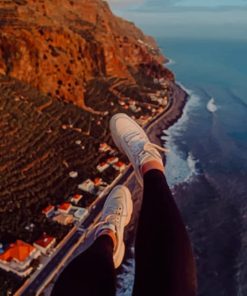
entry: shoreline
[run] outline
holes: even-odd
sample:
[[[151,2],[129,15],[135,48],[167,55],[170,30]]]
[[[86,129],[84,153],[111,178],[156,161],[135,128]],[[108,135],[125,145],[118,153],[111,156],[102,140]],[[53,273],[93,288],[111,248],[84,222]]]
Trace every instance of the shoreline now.
[[[120,290],[118,291],[125,291],[124,294],[125,296],[127,291],[131,294],[131,292],[134,276],[134,266],[133,262],[134,258],[134,242],[138,221],[140,211],[142,202],[142,194],[143,190],[137,182],[133,170],[132,173],[126,181],[121,184],[127,186],[132,194],[132,198],[134,206],[134,209],[131,220],[129,224],[126,229],[125,236],[126,251],[123,263],[123,267],[117,272],[117,279]],[[171,105],[150,122],[146,125],[145,129],[151,142],[163,146],[161,145],[165,142],[160,139],[161,134],[163,130],[167,129],[176,123],[181,117],[185,106],[188,101],[189,94],[176,82],[173,82],[173,87],[174,92],[173,101],[168,105]],[[165,154],[163,157],[165,163]]]
[[[173,84],[173,88],[174,94],[172,100],[174,101],[170,102],[170,106],[166,109],[160,114],[159,113],[158,117],[150,121],[145,128],[146,131],[151,141],[155,143],[160,145],[162,142],[160,138],[161,134],[164,129],[167,129],[176,123],[178,119],[182,116],[184,108],[188,100],[189,95],[180,85],[175,82]]]

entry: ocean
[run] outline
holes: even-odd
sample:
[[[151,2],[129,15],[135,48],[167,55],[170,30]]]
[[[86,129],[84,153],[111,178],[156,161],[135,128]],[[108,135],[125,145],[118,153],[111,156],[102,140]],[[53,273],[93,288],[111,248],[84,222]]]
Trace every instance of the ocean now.
[[[186,89],[190,96],[184,110],[183,115],[177,123],[164,132],[162,139],[171,152],[167,154],[166,175],[189,232],[195,253],[197,264],[199,290],[198,295],[209,296],[247,296],[247,57],[247,41],[235,40],[201,40],[158,38],[159,47],[170,60],[166,66],[175,73],[177,81]]]

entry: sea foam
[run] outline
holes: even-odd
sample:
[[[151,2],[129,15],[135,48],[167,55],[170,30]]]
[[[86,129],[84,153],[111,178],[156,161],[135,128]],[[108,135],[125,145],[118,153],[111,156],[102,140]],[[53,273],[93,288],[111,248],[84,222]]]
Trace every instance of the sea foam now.
[[[165,63],[165,66],[170,66],[175,64],[177,63],[173,60],[169,58],[167,63]]]
[[[211,98],[208,103],[207,106],[208,111],[213,113],[217,111],[218,109],[217,104],[216,106],[215,99],[213,98]]]

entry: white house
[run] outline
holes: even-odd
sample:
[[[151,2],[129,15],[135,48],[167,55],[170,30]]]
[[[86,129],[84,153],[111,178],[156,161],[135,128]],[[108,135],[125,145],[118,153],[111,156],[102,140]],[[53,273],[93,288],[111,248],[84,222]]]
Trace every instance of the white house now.
[[[40,251],[33,246],[20,240],[17,240],[16,242],[12,244],[1,254],[0,255],[0,268],[1,268],[8,272],[12,272],[16,274],[21,277],[23,277],[27,276],[32,272],[32,268],[30,265],[32,261],[40,256]]]
[[[72,203],[78,204],[78,202],[82,199],[83,195],[77,194],[76,194],[71,198],[71,202],[74,202]]]
[[[110,165],[105,162],[102,162],[104,163],[99,163],[101,164],[97,165],[97,170],[100,172],[102,172],[106,170],[109,166]]]
[[[41,238],[34,242],[34,247],[35,247],[42,252],[40,253],[46,254],[52,248],[53,248],[56,242],[56,239],[53,237],[49,236],[45,234],[43,234]]]
[[[126,165],[122,162],[120,161],[116,163],[113,165],[113,168],[120,172],[122,172],[126,167]]]
[[[43,208],[42,213],[48,218],[52,216],[55,210],[55,207],[53,205],[48,205],[44,210]]]
[[[62,203],[62,204],[58,206],[58,211],[63,214],[68,214],[72,207],[73,206],[69,203],[66,202]]]
[[[89,213],[87,209],[83,208],[77,208],[77,209],[74,213],[74,218],[81,222],[83,220],[87,217]]]
[[[119,161],[119,158],[117,157],[111,157],[107,159],[107,163],[112,165],[113,164]]]
[[[95,188],[94,183],[91,179],[88,179],[86,180],[82,183],[78,185],[78,188],[86,192],[93,193]]]

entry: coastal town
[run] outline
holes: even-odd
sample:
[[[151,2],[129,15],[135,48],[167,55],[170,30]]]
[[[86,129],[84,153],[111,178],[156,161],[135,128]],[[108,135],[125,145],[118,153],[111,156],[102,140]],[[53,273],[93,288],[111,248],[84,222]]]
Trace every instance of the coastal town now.
[[[117,150],[107,134],[97,140],[94,139],[92,148],[96,157],[92,158],[83,165],[88,168],[88,172],[81,172],[79,167],[71,166],[69,159],[61,159],[61,165],[66,172],[68,182],[73,182],[73,190],[67,193],[61,198],[54,198],[50,197],[48,202],[39,207],[39,213],[36,213],[34,217],[38,216],[41,222],[38,226],[36,219],[30,221],[23,226],[24,235],[20,237],[17,236],[9,242],[4,238],[0,243],[0,279],[4,272],[9,275],[11,273],[20,278],[17,282],[22,283],[33,274],[36,274],[44,268],[64,244],[72,232],[79,228],[90,214],[90,208],[105,191],[110,188],[113,181],[118,177],[123,175],[128,165],[128,160]],[[172,98],[172,92],[169,86],[169,82],[163,79],[154,78],[153,84],[158,86],[158,90],[151,92],[145,96],[145,100],[137,100],[133,98],[121,95],[115,104],[109,103],[113,108],[113,112],[126,112],[141,125],[143,126],[160,114],[167,108]],[[107,119],[101,115],[94,117],[90,117],[86,129],[79,127],[71,121],[66,123],[61,122],[59,129],[63,133],[73,132],[73,146],[75,150],[79,150],[85,155],[91,153],[88,144],[92,134],[97,135],[97,129],[100,130],[105,121],[109,119],[110,113]],[[15,96],[14,100],[19,104],[27,102],[28,99],[23,96]],[[52,136],[54,128],[48,126],[47,130],[48,136]],[[29,172],[29,166],[23,173]]]

